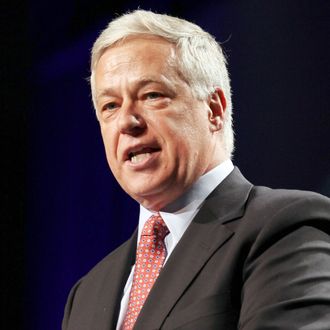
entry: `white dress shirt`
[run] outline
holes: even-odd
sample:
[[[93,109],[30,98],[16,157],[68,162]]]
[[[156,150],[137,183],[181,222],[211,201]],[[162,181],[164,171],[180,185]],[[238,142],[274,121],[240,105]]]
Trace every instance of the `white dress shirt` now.
[[[205,199],[231,172],[234,168],[231,160],[227,160],[222,163],[205,174],[196,181],[191,188],[178,199],[159,212],[169,230],[169,234],[165,238],[165,244],[167,252],[166,258],[164,264],[165,264],[172,252],[184,233],[194,217],[200,209]],[[117,324],[116,330],[120,330],[123,321],[127,310],[130,291],[132,286],[134,270],[135,267],[133,266],[125,286],[121,303],[119,316]],[[140,204],[140,209],[138,233],[138,245],[144,225],[149,218],[156,213],[148,210],[141,205]]]

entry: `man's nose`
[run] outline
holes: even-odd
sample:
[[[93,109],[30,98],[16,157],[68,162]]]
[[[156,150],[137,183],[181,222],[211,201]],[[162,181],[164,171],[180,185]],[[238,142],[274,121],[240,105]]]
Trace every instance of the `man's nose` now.
[[[126,102],[122,106],[118,120],[118,125],[119,131],[123,134],[128,134],[133,136],[137,136],[143,133],[146,128],[146,123],[141,110],[139,110],[137,105],[132,102]]]

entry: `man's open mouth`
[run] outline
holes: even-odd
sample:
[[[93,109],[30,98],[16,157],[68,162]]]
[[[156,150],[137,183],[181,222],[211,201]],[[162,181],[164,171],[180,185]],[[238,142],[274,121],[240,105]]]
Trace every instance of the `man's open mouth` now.
[[[138,150],[129,152],[128,157],[129,160],[134,164],[140,163],[141,162],[150,157],[151,154],[155,152],[160,151],[160,148],[156,148],[146,147]]]

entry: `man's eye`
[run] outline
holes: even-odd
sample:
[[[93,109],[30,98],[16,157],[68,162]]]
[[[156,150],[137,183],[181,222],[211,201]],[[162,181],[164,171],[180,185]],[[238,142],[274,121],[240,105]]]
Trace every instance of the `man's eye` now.
[[[162,94],[158,92],[151,92],[146,95],[147,99],[156,99],[162,97]]]
[[[103,108],[103,110],[113,110],[117,108],[118,106],[118,104],[114,102],[110,102],[110,103],[105,104]]]

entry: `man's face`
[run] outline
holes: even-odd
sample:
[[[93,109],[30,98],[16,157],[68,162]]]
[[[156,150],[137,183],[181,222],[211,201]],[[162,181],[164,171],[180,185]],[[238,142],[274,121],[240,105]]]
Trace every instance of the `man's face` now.
[[[216,154],[219,141],[218,129],[214,129],[212,113],[208,100],[202,101],[195,98],[189,86],[181,77],[176,67],[174,45],[160,38],[152,37],[131,38],[116,46],[107,49],[101,57],[95,69],[95,96],[97,111],[108,162],[115,177],[124,190],[132,197],[147,208],[154,210],[159,210],[174,200],[184,192],[202,175],[220,162],[220,155]]]

